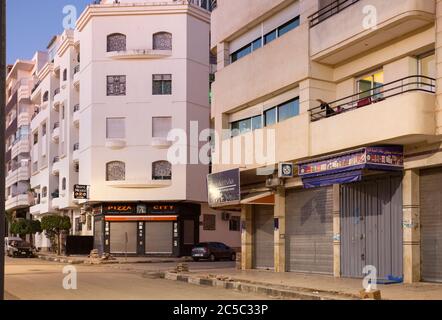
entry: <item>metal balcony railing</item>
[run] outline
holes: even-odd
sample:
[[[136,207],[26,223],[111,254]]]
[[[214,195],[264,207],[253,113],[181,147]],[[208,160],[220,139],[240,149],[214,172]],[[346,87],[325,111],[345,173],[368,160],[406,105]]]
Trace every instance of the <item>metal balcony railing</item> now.
[[[75,151],[79,150],[79,145],[80,147],[79,143],[75,143],[73,147],[73,151]]]
[[[73,73],[74,75],[78,73],[80,70],[80,65],[78,65],[74,67]]]
[[[35,92],[37,88],[38,88],[41,83],[41,81],[38,81],[34,86],[31,91],[31,93]]]
[[[54,96],[60,93],[60,88],[58,88],[54,90]]]
[[[404,93],[415,91],[419,91],[431,93],[435,94],[436,84],[436,80],[427,76],[413,75],[395,81],[377,86],[369,90],[365,91],[328,103],[310,109],[311,120],[312,122],[338,115],[342,113],[367,106]]]
[[[59,156],[55,156],[53,159],[53,163],[56,163],[60,161],[60,157]]]
[[[53,129],[55,130],[55,129],[59,128],[60,125],[59,122],[55,122],[57,123],[54,123]]]
[[[317,25],[331,17],[339,13],[350,6],[356,3],[361,0],[336,0],[329,4],[330,5],[325,6],[307,18],[310,20],[310,28],[311,28]]]
[[[73,111],[74,113],[79,111],[80,109],[80,105],[78,104],[74,106]]]

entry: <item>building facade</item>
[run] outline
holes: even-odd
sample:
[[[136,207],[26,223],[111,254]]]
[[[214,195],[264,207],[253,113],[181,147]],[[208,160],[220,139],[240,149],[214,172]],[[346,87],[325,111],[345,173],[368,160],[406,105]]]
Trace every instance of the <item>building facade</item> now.
[[[211,49],[217,56],[217,70],[212,88],[211,122],[217,133],[213,164],[214,173],[239,168],[241,185],[241,201],[225,208],[241,209],[242,269],[263,268],[283,272],[290,271],[333,275],[337,277],[363,277],[365,266],[376,266],[378,278],[409,282],[442,280],[442,270],[437,262],[441,258],[442,210],[442,171],[440,90],[439,79],[442,69],[439,65],[440,37],[437,27],[442,10],[438,1],[376,1],[244,0],[233,3],[228,0],[219,0],[212,14]],[[285,172],[278,172],[279,163],[294,164],[294,178],[283,178]]]
[[[239,220],[239,212],[236,218],[218,221],[218,231],[203,224],[209,215],[222,215],[207,207],[206,176],[210,170],[208,164],[188,161],[190,155],[201,148],[206,141],[186,142],[210,126],[209,83],[209,65],[210,1],[176,1],[170,0],[159,3],[155,1],[102,1],[88,6],[78,19],[75,30],[68,30],[52,39],[48,46],[47,63],[36,72],[36,84],[31,95],[32,103],[37,106],[31,123],[32,165],[31,187],[35,196],[35,204],[29,211],[38,218],[54,213],[70,216],[73,235],[94,236],[94,247],[105,253],[137,255],[189,255],[192,245],[203,239],[223,241],[220,236],[228,235],[232,246],[239,247],[240,237],[239,228],[229,220]],[[75,196],[76,185],[86,189],[87,196],[83,200]],[[181,150],[181,161],[174,159],[171,150]],[[40,248],[48,243],[42,236]],[[179,140],[180,134],[185,134],[184,140]]]

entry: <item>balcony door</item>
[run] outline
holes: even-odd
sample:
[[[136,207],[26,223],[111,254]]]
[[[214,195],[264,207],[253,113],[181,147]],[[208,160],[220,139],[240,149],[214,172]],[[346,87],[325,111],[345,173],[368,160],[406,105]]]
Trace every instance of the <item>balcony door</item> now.
[[[383,70],[378,70],[380,71],[372,72],[362,77],[357,80],[357,88],[359,95],[359,99],[357,103],[359,107],[364,106],[370,104],[374,101],[378,101],[378,100],[382,99],[382,86],[384,83],[384,74]]]

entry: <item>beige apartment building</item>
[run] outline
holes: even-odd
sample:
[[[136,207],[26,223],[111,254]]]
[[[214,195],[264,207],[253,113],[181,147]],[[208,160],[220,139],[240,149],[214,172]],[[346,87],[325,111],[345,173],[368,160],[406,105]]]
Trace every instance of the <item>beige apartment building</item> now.
[[[438,26],[442,18],[442,6],[438,0],[352,0],[328,1],[318,0],[218,0],[216,9],[212,13],[212,52],[217,54],[218,66],[212,89],[211,121],[220,138],[215,143],[213,172],[224,172],[235,168],[240,170],[241,198],[237,203],[215,207],[241,209],[242,269],[261,268],[282,272],[286,271],[332,275],[336,277],[363,277],[365,266],[375,266],[379,278],[410,283],[420,281],[442,281],[442,165],[442,114],[440,97],[442,68],[440,62],[442,39]],[[262,146],[268,150],[274,149],[273,169],[263,175],[264,164],[248,160],[259,154]],[[286,178],[277,168],[280,163],[293,164],[294,176]],[[265,138],[262,144],[256,143],[256,136],[263,134]],[[222,134],[222,129],[233,129],[230,134]],[[241,145],[239,161],[236,147]]]

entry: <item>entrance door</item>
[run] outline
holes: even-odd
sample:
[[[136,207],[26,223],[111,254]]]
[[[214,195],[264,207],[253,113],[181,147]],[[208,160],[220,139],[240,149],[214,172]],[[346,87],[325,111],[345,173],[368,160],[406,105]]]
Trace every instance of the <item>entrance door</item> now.
[[[420,174],[420,194],[421,216],[421,237],[422,249],[421,253],[422,257],[422,280],[427,281],[431,281],[442,282],[442,168],[436,168],[434,169],[422,170]]]
[[[124,253],[133,254],[137,253],[137,222],[111,222],[110,225],[110,252],[116,254],[126,254]]]
[[[402,193],[401,176],[389,176],[341,186],[341,276],[358,278],[364,276],[362,272],[365,266],[371,265],[376,267],[378,278],[385,279],[389,276],[403,277],[403,257],[402,211]]]
[[[173,252],[173,222],[145,222],[145,246],[147,254],[164,254],[171,255]]]
[[[298,272],[328,274],[333,273],[333,192],[332,187],[325,188],[294,190],[288,190],[286,194],[286,225],[287,271]]]
[[[254,206],[253,219],[253,264],[255,268],[272,269],[274,268],[274,206]]]

